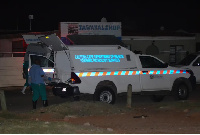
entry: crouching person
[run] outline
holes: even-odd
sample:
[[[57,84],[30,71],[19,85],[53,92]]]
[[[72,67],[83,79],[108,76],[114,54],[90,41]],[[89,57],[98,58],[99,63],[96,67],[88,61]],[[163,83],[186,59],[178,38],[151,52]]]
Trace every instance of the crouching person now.
[[[43,102],[43,106],[45,107],[48,106],[47,97],[46,91],[46,87],[44,82],[44,78],[45,74],[43,70],[40,66],[40,60],[38,59],[36,59],[34,63],[34,66],[33,64],[29,71],[29,83],[31,83],[31,87],[33,91],[33,95],[32,99],[33,105],[33,109],[36,109],[37,100],[38,100],[41,95],[41,97]]]

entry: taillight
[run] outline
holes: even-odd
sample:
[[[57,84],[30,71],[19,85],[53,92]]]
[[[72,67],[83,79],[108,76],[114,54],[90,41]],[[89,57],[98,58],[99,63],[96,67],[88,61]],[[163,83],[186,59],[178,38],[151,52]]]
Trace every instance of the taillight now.
[[[79,77],[73,72],[71,72],[71,83],[73,84],[77,84],[81,83],[81,81]]]

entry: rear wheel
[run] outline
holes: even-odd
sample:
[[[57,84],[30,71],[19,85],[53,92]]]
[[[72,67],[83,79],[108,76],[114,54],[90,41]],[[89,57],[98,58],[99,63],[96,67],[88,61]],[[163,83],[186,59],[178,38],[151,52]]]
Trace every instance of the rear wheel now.
[[[115,94],[111,88],[109,87],[102,87],[97,90],[96,91],[94,95],[96,101],[104,102],[110,104],[114,104],[115,102],[115,98],[116,100]]]
[[[192,87],[190,82],[189,80],[184,78],[179,78],[181,79],[177,79],[174,84],[173,87],[173,94],[175,98],[175,99],[180,100],[187,100],[189,96],[190,91],[192,91]]]
[[[188,79],[184,78],[179,78],[177,79],[176,79],[173,85],[172,90],[172,94],[173,94],[175,99],[178,100],[187,100],[191,91],[192,91],[192,85],[190,81]]]

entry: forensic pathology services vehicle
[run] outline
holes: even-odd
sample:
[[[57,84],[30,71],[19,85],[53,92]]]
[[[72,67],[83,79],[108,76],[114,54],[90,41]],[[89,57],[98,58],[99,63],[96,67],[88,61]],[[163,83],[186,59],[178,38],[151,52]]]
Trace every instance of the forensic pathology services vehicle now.
[[[161,101],[167,94],[173,94],[177,99],[184,100],[188,98],[189,94],[192,90],[195,83],[195,77],[192,71],[169,66],[165,63],[154,56],[141,54],[136,54],[129,50],[119,45],[76,45],[68,46],[64,45],[56,35],[50,35],[39,38],[43,42],[34,46],[42,46],[44,50],[46,45],[47,52],[40,53],[35,50],[30,51],[31,45],[27,50],[27,54],[24,56],[29,58],[29,66],[30,68],[35,57],[40,57],[42,61],[42,67],[46,74],[52,78],[52,80],[45,83],[53,85],[53,94],[63,97],[70,96],[76,97],[81,93],[93,94],[95,100],[112,104],[115,102],[119,93],[127,92],[127,86],[131,83],[133,94],[146,94],[150,95],[154,101]]]

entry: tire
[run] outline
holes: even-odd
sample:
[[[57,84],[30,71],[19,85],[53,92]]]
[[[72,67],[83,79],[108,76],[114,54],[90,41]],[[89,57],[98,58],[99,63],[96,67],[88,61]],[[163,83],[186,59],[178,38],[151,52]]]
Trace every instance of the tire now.
[[[151,98],[154,102],[161,102],[164,98],[166,96],[162,95],[152,95]]]
[[[187,100],[187,99],[189,95],[189,91],[186,85],[182,83],[183,84],[180,84],[176,92],[177,99],[180,100]]]
[[[99,87],[101,88],[97,89],[94,95],[95,100],[98,101],[110,104],[114,104],[115,102],[116,97],[114,91],[109,87]]]
[[[176,100],[187,100],[189,96],[190,91],[192,91],[192,87],[190,82],[188,82],[190,81],[184,78],[181,79],[177,79],[179,80],[175,81],[173,88],[173,92]]]

